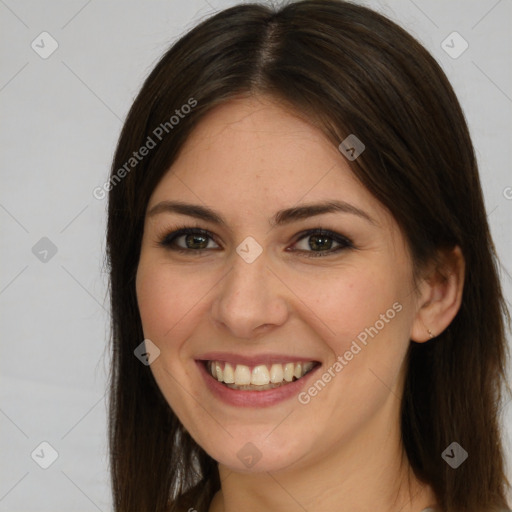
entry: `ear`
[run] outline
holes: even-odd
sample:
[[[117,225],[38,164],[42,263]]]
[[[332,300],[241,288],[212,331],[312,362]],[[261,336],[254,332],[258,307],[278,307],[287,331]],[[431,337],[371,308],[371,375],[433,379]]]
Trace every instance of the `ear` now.
[[[419,285],[416,315],[411,328],[410,340],[421,343],[436,337],[448,327],[459,310],[461,304],[465,272],[465,261],[459,246],[455,246],[455,248],[440,250],[437,263],[432,264]]]

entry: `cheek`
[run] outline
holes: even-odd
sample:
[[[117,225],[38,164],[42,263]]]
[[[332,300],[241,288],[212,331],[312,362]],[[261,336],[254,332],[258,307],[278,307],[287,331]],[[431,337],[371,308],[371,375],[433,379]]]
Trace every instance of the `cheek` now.
[[[191,346],[188,342],[203,321],[207,320],[212,295],[215,291],[215,285],[219,280],[218,274],[201,272],[193,268],[175,267],[153,255],[145,259],[142,255],[137,273],[136,282],[137,300],[144,336],[157,345],[161,352],[161,357],[157,360],[159,365],[152,365],[154,371],[162,364],[174,374],[184,374],[190,371],[189,363]]]
[[[151,340],[160,350],[160,354],[151,365],[151,370],[159,388],[167,401],[180,420],[188,425],[193,424],[193,419],[204,412],[196,411],[190,418],[188,395],[183,395],[176,383],[176,379],[180,382],[186,382],[188,370],[183,363],[181,351],[185,341],[190,335],[190,322],[187,322],[192,312],[193,305],[198,303],[198,299],[187,284],[187,278],[182,274],[171,272],[169,266],[157,261],[146,259],[142,256],[137,270],[136,283],[137,300],[145,339]]]
[[[307,396],[302,395],[303,403],[309,400],[316,418],[326,417],[325,424],[332,421],[346,427],[340,434],[331,432],[327,435],[332,441],[336,436],[354,432],[372,418],[399,390],[394,391],[399,377],[408,345],[407,331],[410,327],[410,309],[404,298],[402,277],[390,271],[385,272],[380,269],[360,270],[337,283],[337,288],[323,297],[323,309],[318,310],[321,318],[330,318],[329,325],[330,334],[323,339],[333,353],[319,379],[323,379],[326,385],[313,383],[311,388],[305,390]]]
[[[324,282],[326,293],[317,288],[308,296],[314,306],[310,308],[321,318],[327,327],[323,329],[323,339],[332,352],[328,365],[332,365],[341,355],[343,368],[339,365],[332,369],[336,375],[334,387],[347,391],[351,390],[350,396],[373,396],[378,403],[386,393],[379,379],[389,383],[394,382],[398,375],[408,346],[408,334],[411,324],[411,308],[407,298],[408,290],[406,275],[398,266],[358,268],[355,272],[346,272],[342,279],[331,281],[328,289]],[[339,395],[329,395],[329,400],[338,401],[346,401]]]
[[[352,282],[348,288],[346,296],[343,299],[343,317],[346,322],[346,326],[345,333],[349,335],[351,339],[355,339],[359,334],[375,326],[380,332],[386,326],[386,330],[396,315],[396,311],[392,305],[399,302],[400,294],[394,282],[388,280],[382,275],[378,276],[371,274],[367,276],[362,275]]]
[[[175,338],[177,333],[187,323],[183,320],[187,314],[193,314],[193,309],[200,301],[201,297],[204,293],[204,289],[199,288],[192,275],[188,276],[186,272],[171,271],[170,267],[157,261],[147,262],[141,257],[136,280],[137,300],[144,332],[146,337],[162,341],[167,338]]]
[[[366,328],[374,325],[381,315],[392,309],[394,303],[400,300],[400,288],[395,281],[396,277],[387,272],[376,269],[367,269],[355,268],[342,273],[337,277],[332,274],[327,278],[313,281],[305,279],[299,290],[300,297],[304,297],[304,303],[309,309],[309,317],[317,316],[316,324],[324,324],[320,331],[325,339],[332,339],[333,349],[338,352],[342,349],[346,350],[345,345],[350,346],[350,341]]]
[[[146,265],[142,260],[137,271],[136,286],[138,305],[145,337],[151,339],[160,339],[168,328],[174,314],[178,302],[175,295],[169,293],[169,289],[165,279],[161,279],[161,276],[154,266]]]
[[[151,340],[160,349],[161,357],[151,366],[154,371],[165,361],[165,366],[174,373],[182,371],[177,364],[179,351],[182,344],[181,340],[188,339],[187,324],[185,320],[188,311],[193,307],[190,303],[192,296],[189,286],[187,293],[183,293],[183,288],[175,275],[165,271],[165,267],[153,262],[147,265],[142,261],[137,273],[136,287],[138,304],[144,337]]]
[[[337,326],[339,335],[333,349],[337,355],[343,358],[343,368],[338,384],[352,396],[363,396],[369,399],[368,408],[372,409],[371,403],[376,407],[388,394],[397,382],[409,344],[409,333],[411,325],[411,308],[400,277],[390,273],[386,276],[383,272],[379,277],[369,275],[367,280],[358,278],[349,288],[352,296],[339,299],[343,302]]]

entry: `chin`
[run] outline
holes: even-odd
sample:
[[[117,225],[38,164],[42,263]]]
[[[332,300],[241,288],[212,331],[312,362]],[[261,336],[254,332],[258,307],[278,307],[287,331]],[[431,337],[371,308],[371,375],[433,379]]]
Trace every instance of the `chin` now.
[[[246,473],[271,472],[276,472],[287,469],[297,464],[310,453],[309,445],[314,446],[314,442],[308,443],[291,433],[282,434],[270,440],[269,434],[276,425],[266,428],[260,433],[246,436],[238,435],[226,442],[225,435],[214,447],[210,436],[207,443],[202,445],[209,455],[219,463],[233,471]]]

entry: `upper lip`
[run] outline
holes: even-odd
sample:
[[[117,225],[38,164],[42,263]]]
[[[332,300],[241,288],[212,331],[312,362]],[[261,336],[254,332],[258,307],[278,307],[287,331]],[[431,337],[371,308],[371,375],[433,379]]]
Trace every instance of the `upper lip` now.
[[[277,354],[267,353],[255,355],[243,355],[225,352],[207,352],[196,357],[196,360],[201,361],[218,361],[227,362],[234,365],[239,364],[252,367],[260,365],[283,364],[301,362],[311,362],[319,363],[317,359],[306,356],[296,356],[281,354]]]

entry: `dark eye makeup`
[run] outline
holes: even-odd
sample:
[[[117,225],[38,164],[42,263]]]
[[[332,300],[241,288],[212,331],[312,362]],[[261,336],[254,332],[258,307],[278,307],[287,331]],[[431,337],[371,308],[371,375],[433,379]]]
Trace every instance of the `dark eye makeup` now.
[[[158,246],[174,252],[195,256],[201,255],[208,251],[220,249],[208,247],[211,241],[218,245],[215,240],[216,236],[209,231],[198,227],[185,226],[181,226],[159,238]],[[316,228],[297,233],[295,241],[293,245],[308,237],[310,241],[308,245],[311,250],[297,249],[286,249],[290,252],[296,252],[308,257],[323,257],[331,255],[347,249],[355,249],[353,242],[345,236],[328,229],[320,228]],[[181,246],[177,243],[180,239],[184,240],[185,247]],[[339,245],[332,249],[333,242]]]

